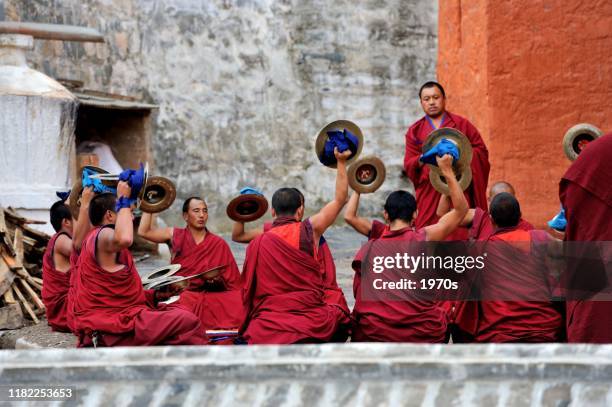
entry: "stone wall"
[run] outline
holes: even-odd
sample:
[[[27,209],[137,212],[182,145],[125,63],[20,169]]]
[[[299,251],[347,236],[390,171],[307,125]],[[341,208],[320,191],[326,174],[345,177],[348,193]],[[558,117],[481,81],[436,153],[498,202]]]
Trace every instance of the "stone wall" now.
[[[489,182],[507,180],[516,187],[524,217],[538,226],[542,226],[559,211],[558,182],[570,164],[563,152],[562,139],[566,131],[577,123],[588,122],[607,132],[612,131],[612,118],[607,107],[612,96],[612,34],[612,3],[608,1],[532,1],[448,0],[440,3],[439,56],[438,74],[442,82],[447,84],[450,108],[470,117],[481,131],[488,144],[492,168]]]
[[[8,387],[70,386],[75,395],[65,405],[104,406],[150,405],[292,406],[501,406],[607,406],[612,400],[612,348],[608,345],[430,345],[353,343],[347,344],[268,346],[149,347],[145,348],[17,350],[0,351],[0,399],[6,400]]]
[[[364,152],[381,155],[388,168],[388,179],[381,194],[364,199],[366,213],[379,212],[386,192],[410,185],[400,177],[404,146],[404,133],[408,125],[421,115],[416,93],[421,83],[435,76],[437,40],[437,3],[429,0],[308,1],[294,0],[77,0],[4,0],[4,16],[9,20],[72,24],[96,28],[106,36],[107,44],[67,43],[40,40],[30,58],[33,66],[51,76],[82,80],[88,88],[138,96],[160,105],[153,145],[157,172],[176,180],[180,199],[195,194],[205,195],[212,210],[211,222],[215,228],[228,228],[229,222],[224,213],[226,203],[242,186],[251,185],[261,188],[269,198],[275,189],[282,186],[297,186],[306,192],[308,207],[317,208],[332,197],[335,172],[320,165],[313,152],[314,138],[318,129],[330,121],[341,118],[353,120],[364,129],[367,140]],[[176,221],[179,207],[177,201],[166,220]]]

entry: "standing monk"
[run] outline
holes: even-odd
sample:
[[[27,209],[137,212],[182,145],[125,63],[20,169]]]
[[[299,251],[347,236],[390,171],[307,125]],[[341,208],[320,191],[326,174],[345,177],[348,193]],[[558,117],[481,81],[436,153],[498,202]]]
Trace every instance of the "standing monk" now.
[[[90,221],[95,228],[88,235],[83,243],[79,260],[79,272],[75,279],[74,319],[74,326],[79,340],[78,347],[95,345],[112,346],[187,345],[201,345],[207,342],[203,327],[195,315],[179,307],[166,306],[161,303],[159,308],[153,308],[145,293],[131,254],[128,249],[133,241],[133,231],[131,189],[126,182],[120,181],[117,187],[117,198],[111,193],[102,193],[91,200],[89,211]]]
[[[71,274],[70,259],[72,248],[73,223],[70,211],[63,201],[58,201],[53,204],[50,210],[50,220],[53,227],[56,232],[49,241],[43,259],[43,278],[42,299],[45,306],[48,323],[52,330],[62,332],[70,332],[67,320],[67,299],[70,283]]]
[[[415,220],[418,216],[417,201],[408,191],[396,191],[390,194],[386,201],[383,213],[387,226],[375,226],[363,218],[353,219],[351,225],[363,234],[368,228],[371,238],[358,252],[352,265],[355,272],[354,283],[355,306],[353,311],[354,325],[352,340],[356,342],[414,342],[433,343],[448,341],[447,331],[448,319],[447,313],[439,301],[421,300],[402,300],[391,298],[387,300],[369,300],[363,297],[362,289],[362,261],[371,257],[377,245],[393,244],[394,241],[413,242],[440,241],[446,239],[459,225],[468,210],[467,203],[456,179],[452,174],[452,156],[446,155],[436,159],[441,171],[447,178],[454,209],[445,215],[435,224],[418,229],[414,227]],[[380,234],[380,237],[372,239],[372,233]]]
[[[344,310],[346,314],[351,314],[343,292],[337,283],[336,274],[336,269],[333,256],[325,238],[321,235],[318,248],[318,259],[324,283],[325,299],[326,303],[338,306]],[[261,234],[268,231],[272,228],[272,222],[266,222],[262,228],[253,229],[246,231],[244,223],[240,222],[235,222],[232,231],[232,240],[241,243],[248,243]],[[296,187],[295,189],[300,195],[302,205],[305,205],[304,195]],[[302,222],[302,217],[298,221]]]
[[[565,235],[565,241],[590,241],[595,242],[612,241],[612,189],[609,184],[612,179],[612,134],[609,133],[590,143],[587,148],[583,150],[564,175],[560,183],[559,193],[562,206],[566,211],[567,224]],[[612,343],[612,325],[609,320],[612,312],[612,302],[589,300],[567,300],[567,330],[568,342],[607,343]],[[589,274],[590,269],[581,269],[576,272]]]
[[[152,214],[143,213],[138,231],[139,235],[154,243],[170,243],[173,264],[180,264],[181,268],[175,275],[190,276],[210,269],[217,266],[225,266],[220,275],[212,279],[198,277],[191,279],[186,291],[181,293],[179,303],[198,315],[205,329],[237,329],[244,318],[240,273],[228,244],[220,237],[210,232],[206,227],[208,216],[208,209],[205,201],[199,197],[191,197],[184,201],[182,210],[186,228],[152,228]]]
[[[439,218],[436,214],[436,209],[441,195],[434,189],[429,180],[429,168],[419,160],[425,140],[432,131],[444,127],[457,129],[467,137],[473,148],[473,155],[471,166],[473,179],[470,185],[465,191],[465,195],[470,208],[478,207],[487,210],[487,201],[486,192],[490,167],[488,159],[488,151],[477,129],[467,119],[445,110],[445,93],[443,87],[435,82],[426,82],[419,91],[419,97],[425,116],[410,126],[405,136],[406,142],[406,148],[404,162],[404,169],[408,177],[413,182],[419,207],[419,213],[416,219],[415,227],[420,228],[436,223]],[[456,233],[447,238],[451,240],[461,240],[467,237],[465,231]]]
[[[272,215],[274,219],[271,229],[255,238],[248,246],[243,270],[244,292],[244,301],[247,313],[247,317],[241,329],[242,335],[249,344],[282,344],[339,341],[346,340],[349,319],[342,307],[325,301],[325,284],[317,258],[320,238],[327,228],[331,226],[346,203],[348,186],[346,161],[352,152],[348,150],[340,154],[336,147],[334,154],[337,160],[336,190],[334,199],[313,216],[302,221],[304,206],[299,192],[294,188],[281,188],[274,193],[272,200]]]

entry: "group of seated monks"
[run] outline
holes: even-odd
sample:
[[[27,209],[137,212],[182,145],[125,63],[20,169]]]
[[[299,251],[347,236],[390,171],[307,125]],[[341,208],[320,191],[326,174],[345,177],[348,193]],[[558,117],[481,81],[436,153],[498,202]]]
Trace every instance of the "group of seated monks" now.
[[[144,289],[129,248],[134,241],[133,208],[125,198],[131,195],[129,183],[118,182],[116,195],[109,193],[95,194],[90,187],[83,190],[78,219],[73,219],[64,201],[57,201],[51,208],[51,223],[57,232],[49,242],[43,262],[43,295],[49,324],[53,330],[75,333],[78,346],[196,345],[215,343],[278,344],[341,342],[413,342],[427,343],[462,342],[553,342],[567,340],[564,311],[550,301],[369,301],[361,296],[362,262],[370,245],[383,241],[443,241],[459,228],[466,228],[469,239],[485,241],[553,239],[543,231],[538,231],[522,218],[520,206],[510,185],[502,182],[490,187],[488,211],[470,207],[453,173],[453,157],[447,154],[436,157],[436,164],[447,180],[450,194],[439,199],[436,223],[420,228],[414,226],[419,204],[411,193],[401,190],[389,193],[383,208],[384,223],[358,216],[359,193],[354,192],[349,200],[346,163],[351,152],[334,150],[337,168],[334,198],[317,212],[304,220],[305,198],[297,188],[281,188],[274,193],[271,201],[273,222],[264,224],[263,228],[246,230],[244,223],[234,223],[232,240],[249,244],[241,273],[228,244],[206,228],[208,213],[206,202],[197,196],[185,200],[182,210],[186,226],[182,228],[155,228],[151,214],[143,213],[137,234],[152,242],[170,245],[172,263],[182,265],[178,275],[189,276],[217,266],[224,266],[224,271],[213,279],[193,278],[174,302],[165,301],[176,294],[153,289]],[[355,307],[350,311],[342,289],[337,285],[334,260],[323,233],[336,221],[345,206],[344,221],[369,240],[357,253],[353,262]],[[228,341],[214,342],[206,332],[237,329],[238,335]]]

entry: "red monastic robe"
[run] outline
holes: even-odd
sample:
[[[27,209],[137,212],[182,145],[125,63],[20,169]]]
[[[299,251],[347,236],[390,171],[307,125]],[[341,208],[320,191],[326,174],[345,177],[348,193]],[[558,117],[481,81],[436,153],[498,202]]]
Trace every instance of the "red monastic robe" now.
[[[197,245],[190,231],[186,228],[174,228],[172,242],[172,264],[181,264],[181,268],[175,275],[190,276],[217,266],[223,265],[227,266],[219,277],[211,282],[199,277],[191,280],[188,289],[180,294],[180,299],[178,303],[191,311],[198,316],[205,329],[235,329],[239,327],[244,318],[244,310],[242,302],[242,288],[239,271],[236,262],[228,244],[217,235],[207,232],[203,241]]]
[[[487,251],[487,268],[479,276],[481,280],[481,289],[485,298],[480,304],[479,317],[476,341],[485,343],[524,342],[559,342],[563,335],[563,317],[555,308],[550,300],[543,300],[552,298],[553,287],[548,276],[538,271],[535,257],[529,255],[533,253],[532,243],[546,243],[549,239],[545,231],[525,231],[517,228],[505,228],[497,230],[488,240],[491,246]],[[495,298],[507,298],[510,294],[519,297],[521,301],[496,301]],[[518,265],[517,259],[522,259]]]
[[[436,212],[440,197],[439,193],[434,189],[429,180],[429,169],[428,165],[419,166],[419,158],[422,153],[422,147],[428,135],[435,130],[425,116],[410,126],[405,136],[406,144],[404,163],[405,171],[409,179],[413,182],[415,189],[418,209],[418,213],[415,224],[417,229],[436,223],[439,219]],[[473,154],[471,166],[473,177],[472,182],[465,192],[466,199],[470,208],[478,207],[487,210],[487,200],[486,193],[490,168],[487,149],[477,129],[466,119],[458,115],[446,111],[440,127],[447,127],[459,130],[470,140],[473,148]],[[464,240],[467,236],[466,228],[460,228],[447,238],[447,240]]]
[[[612,132],[590,143],[573,163],[561,179],[559,193],[561,202],[566,211],[567,225],[565,233],[565,241],[612,241],[612,189],[611,185],[612,175]],[[568,342],[601,343],[612,343],[612,324],[609,319],[612,312],[612,302],[584,300],[568,300],[566,308]],[[579,272],[589,273],[589,270],[579,270]]]
[[[326,283],[321,272],[321,266],[316,257],[316,246],[304,236],[307,232],[312,233],[312,229],[302,227],[309,224],[309,220],[299,222],[278,218],[273,229],[257,237],[248,246],[243,270],[244,292],[244,301],[247,313],[247,317],[241,329],[244,339],[250,344],[282,344],[339,341],[346,340],[346,327],[349,318],[341,306],[326,302]],[[305,242],[311,246],[304,249]]]
[[[208,343],[204,330],[196,316],[180,307],[169,307],[162,305],[156,310],[147,305],[147,298],[129,250],[125,249],[118,253],[118,261],[126,267],[114,273],[104,270],[98,263],[96,257],[96,245],[99,232],[105,227],[98,227],[89,234],[83,245],[79,259],[79,273],[75,277],[75,292],[79,294],[74,296],[74,327],[79,338],[79,347],[92,346],[92,332],[97,332],[101,346],[140,346],[163,345],[202,345]]]
[[[355,274],[353,288],[356,301],[353,311],[354,326],[352,332],[352,342],[403,342],[442,343],[447,341],[447,314],[439,302],[418,300],[412,301],[367,301],[362,298],[362,285],[361,265],[362,261],[368,254],[374,239],[370,239],[358,252],[352,264]],[[410,227],[395,231],[385,230],[379,239],[386,240],[399,240],[421,242],[426,240],[425,231],[421,229],[416,231]],[[380,228],[377,224],[377,227],[372,229],[376,235]]]
[[[333,256],[325,238],[321,236],[318,249],[317,256],[319,262],[320,268],[324,283],[325,299],[326,303],[339,306],[344,310],[347,315],[351,314],[343,292],[337,283],[335,262]],[[263,227],[264,233],[270,230],[272,226],[272,222],[266,222]]]
[[[47,246],[43,259],[43,276],[42,299],[46,309],[46,315],[48,324],[54,331],[65,332],[70,332],[67,320],[67,299],[70,283],[71,273],[70,269],[65,272],[58,271],[55,267],[54,260],[54,250],[57,239],[62,235],[70,236],[64,232],[59,232],[52,236]]]

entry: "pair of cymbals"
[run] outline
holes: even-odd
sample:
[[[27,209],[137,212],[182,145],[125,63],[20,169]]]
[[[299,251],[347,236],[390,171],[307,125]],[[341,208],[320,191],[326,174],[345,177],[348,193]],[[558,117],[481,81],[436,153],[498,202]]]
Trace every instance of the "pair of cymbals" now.
[[[188,276],[177,276],[174,274],[180,270],[181,266],[177,264],[173,264],[156,269],[142,278],[142,283],[145,289],[161,289],[165,287],[174,286],[177,288],[185,288],[189,283],[182,283],[197,277],[202,277],[205,279],[213,279],[221,274],[227,266],[225,265],[216,266],[205,271]]]
[[[138,195],[138,206],[143,212],[154,213],[161,212],[171,206],[176,197],[176,189],[172,181],[167,178],[159,176],[149,176],[148,164],[139,170],[139,176],[143,179],[143,184]],[[80,171],[80,175],[86,169],[93,174],[90,178],[99,179],[100,183],[110,189],[115,189],[118,183],[118,175],[112,175],[102,168],[93,166],[83,166]],[[81,179],[76,180],[71,190],[68,204],[73,218],[78,219],[81,202],[81,196],[83,189],[83,180],[81,175]]]
[[[453,171],[462,190],[466,190],[469,186],[472,180],[471,161],[472,161],[473,149],[469,140],[464,134],[457,130],[452,128],[441,128],[434,131],[428,136],[423,145],[422,152],[425,153],[436,146],[443,138],[455,144],[459,152],[459,159],[453,163]],[[442,174],[440,169],[437,165],[426,164],[429,168],[429,178],[432,185],[435,190],[444,195],[449,195],[450,191],[445,178]]]
[[[586,148],[589,143],[595,140],[603,135],[603,132],[595,126],[587,123],[580,123],[571,127],[564,136],[563,141],[563,149],[566,156],[570,161],[576,160],[581,152]]]

